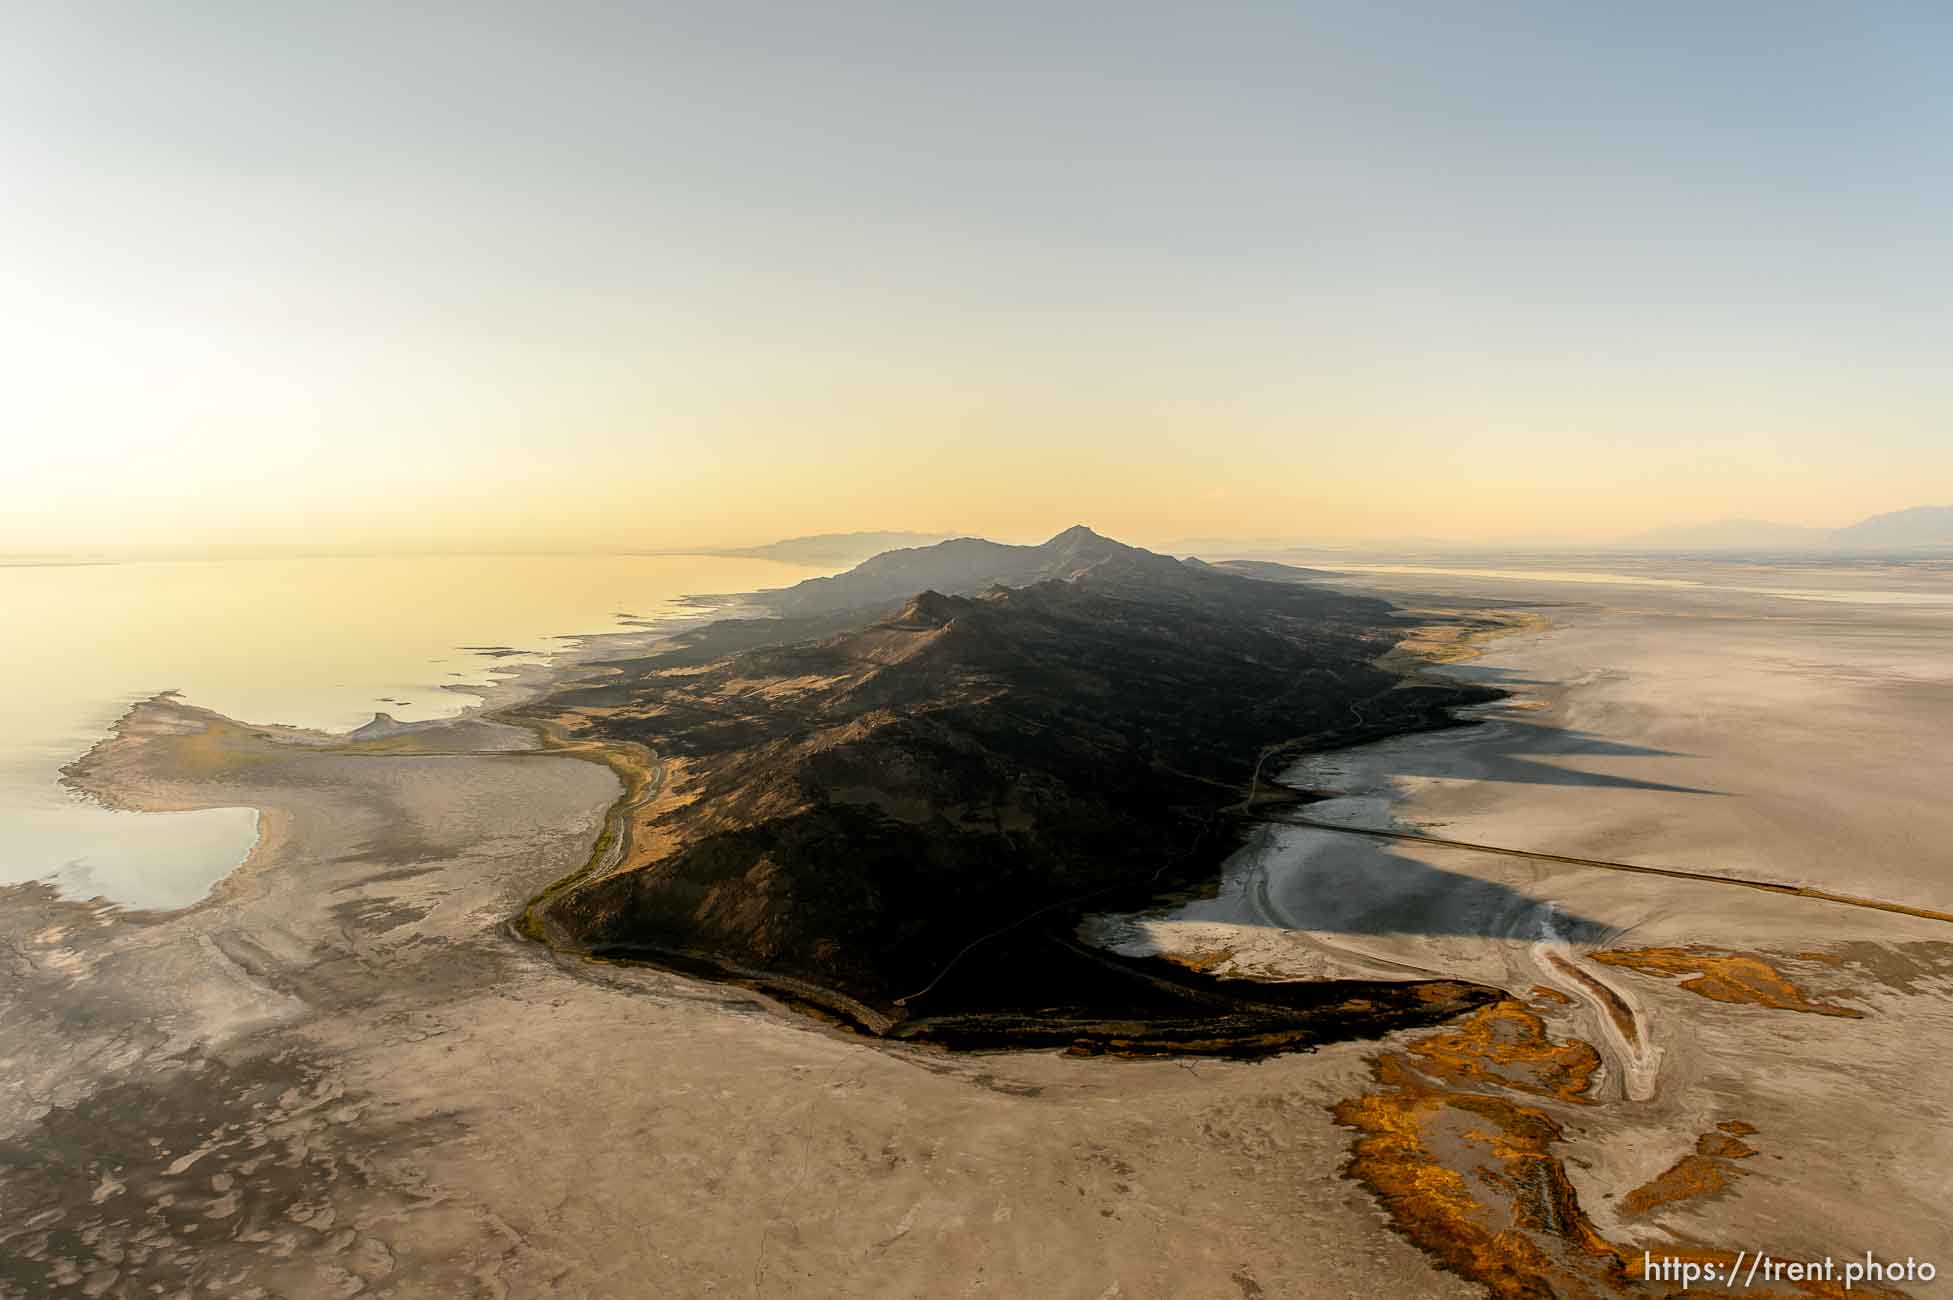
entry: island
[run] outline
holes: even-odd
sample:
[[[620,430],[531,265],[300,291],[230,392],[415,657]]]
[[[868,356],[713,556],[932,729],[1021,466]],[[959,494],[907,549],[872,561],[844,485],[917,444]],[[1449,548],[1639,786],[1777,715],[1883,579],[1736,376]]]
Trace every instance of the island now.
[[[1453,710],[1501,692],[1389,670],[1376,663],[1406,635],[1406,621],[1384,600],[1344,595],[1253,566],[1250,576],[1125,545],[1077,526],[1036,547],[966,539],[884,554],[846,573],[758,597],[766,617],[711,622],[640,655],[591,663],[503,716],[533,727],[553,746],[603,753],[626,785],[591,860],[524,911],[529,936],[603,959],[647,961],[761,987],[793,1004],[878,1035],[964,1046],[1067,1045],[1076,1050],[1260,1053],[1449,1017],[1494,995],[1463,982],[1225,981],[1164,959],[1126,958],[1080,942],[1075,932],[1086,910],[1143,908],[1169,894],[1208,885],[1263,808],[1308,797],[1273,782],[1279,755],[1454,724]]]

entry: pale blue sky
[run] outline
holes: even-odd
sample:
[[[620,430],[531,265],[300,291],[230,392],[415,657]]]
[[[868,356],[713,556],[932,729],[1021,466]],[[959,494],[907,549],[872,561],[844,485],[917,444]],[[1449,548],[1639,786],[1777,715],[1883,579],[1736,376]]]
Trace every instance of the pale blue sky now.
[[[875,525],[1033,533],[1083,518],[1131,535],[1615,532],[1730,513],[1832,523],[1953,493],[1953,6],[1876,4],[892,5],[16,4],[0,16],[1,427],[16,464],[0,549],[60,548],[111,535],[265,539],[345,529],[385,536],[663,542]]]

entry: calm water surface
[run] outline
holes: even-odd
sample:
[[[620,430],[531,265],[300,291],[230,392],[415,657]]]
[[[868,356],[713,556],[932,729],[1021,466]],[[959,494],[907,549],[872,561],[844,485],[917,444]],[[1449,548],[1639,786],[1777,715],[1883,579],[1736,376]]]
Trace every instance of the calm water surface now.
[[[620,616],[655,620],[688,614],[679,597],[784,586],[824,571],[760,560],[681,556],[437,556],[243,560],[0,566],[0,687],[9,701],[0,735],[0,885],[47,878],[72,897],[102,896],[130,907],[174,907],[194,902],[245,856],[256,836],[256,813],[244,808],[154,815],[110,812],[59,787],[58,769],[91,746],[133,702],[169,688],[189,701],[244,720],[340,730],[359,725],[378,711],[416,720],[457,714],[477,698],[448,688],[487,680],[489,669],[512,658],[463,647],[507,647],[532,663],[563,647],[562,637],[619,630]]]

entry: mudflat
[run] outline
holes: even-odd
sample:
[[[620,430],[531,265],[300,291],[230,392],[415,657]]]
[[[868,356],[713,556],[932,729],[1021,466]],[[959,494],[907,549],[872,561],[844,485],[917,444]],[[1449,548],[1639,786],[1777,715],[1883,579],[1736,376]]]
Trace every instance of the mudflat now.
[[[140,707],[87,779],[114,779],[126,803],[255,802],[278,832],[204,905],[164,916],[109,912],[20,886],[0,906],[13,971],[5,986],[0,1186],[13,1213],[0,1239],[0,1287],[13,1296],[216,1292],[236,1296],[996,1294],[1136,1295],[1353,1293],[1384,1277],[1396,1295],[1467,1296],[1472,1289],[1433,1270],[1338,1173],[1349,1142],[1328,1107],[1361,1084],[1365,1046],[1355,1042],[1259,1063],[1079,1059],[1055,1053],[960,1054],[869,1041],[781,1011],[760,994],[655,971],[559,959],[508,926],[534,892],[579,864],[619,784],[607,766],[533,751],[530,733],[477,722],[431,727],[366,749],[239,725],[167,698]]]
[[[1270,978],[1449,975],[1499,985],[1513,995],[1503,1018],[1480,1021],[1487,1043],[1438,1037],[1407,1057],[1382,1054],[1376,1086],[1352,1118],[1374,1149],[1358,1169],[1412,1237],[1497,1292],[1514,1269],[1569,1292],[1628,1288],[1644,1251],[1732,1263],[1744,1249],[1784,1259],[1953,1259],[1942,1206],[1953,1185],[1953,1135],[1943,1100],[1953,1082],[1953,866],[1946,854],[1953,816],[1943,795],[1947,726],[1953,719],[1953,601],[1930,581],[1909,583],[1896,599],[1855,600],[1849,587],[1814,588],[1808,576],[1751,566],[1729,588],[1697,587],[1420,572],[1350,578],[1412,606],[1483,602],[1544,623],[1482,644],[1480,656],[1433,671],[1513,692],[1475,712],[1482,724],[1307,757],[1282,775],[1321,797],[1237,855],[1217,896],[1142,916],[1098,918],[1096,936],[1128,953],[1198,952],[1214,971]],[[1441,1213],[1445,1190],[1468,1192],[1480,1218],[1509,1225],[1511,1254]],[[1550,1214],[1520,1192],[1521,1177],[1558,1189]],[[1540,1086],[1545,1061],[1576,1071],[1578,1087]],[[1474,1178],[1477,1169],[1505,1170],[1509,1186]],[[1389,1133],[1417,1135],[1387,1160]],[[1796,598],[1759,594],[1771,585],[1800,587]],[[1467,1118],[1496,1144],[1462,1136]],[[1590,1048],[1591,1061],[1554,1056]]]
[[[1948,908],[1931,853],[1947,832],[1929,759],[1949,713],[1942,611],[1414,576],[1392,598],[1509,629],[1442,673],[1511,690],[1479,724],[1311,756],[1281,775],[1318,796],[1229,858],[1215,896],[1087,923],[1085,937],[1236,979],[1456,980],[1503,991],[1449,1023],[1255,1061],[1113,1059],[1044,1051],[959,1052],[870,1038],[784,1010],[762,991],[555,954],[510,927],[536,893],[580,867],[623,789],[617,769],[482,718],[357,739],[247,726],[168,698],[141,705],[73,779],[129,807],[256,806],[264,832],[252,859],[200,906],[164,915],[115,911],[16,886],[0,902],[10,973],[0,988],[0,1295],[962,1295],[1148,1296],[1665,1294],[1637,1274],[1642,1254],[1949,1259],[1945,1050],[1953,1044],[1953,929],[1931,918],[1745,888],[1744,879]],[[1604,863],[1695,869],[1726,881],[1635,874]],[[1475,849],[1353,834],[1338,826],[1475,844]]]

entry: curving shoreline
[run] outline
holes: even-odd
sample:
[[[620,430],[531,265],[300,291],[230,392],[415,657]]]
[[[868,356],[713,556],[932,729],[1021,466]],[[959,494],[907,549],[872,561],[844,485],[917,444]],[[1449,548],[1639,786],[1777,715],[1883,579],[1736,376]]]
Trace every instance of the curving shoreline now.
[[[301,807],[333,803],[329,792],[253,780],[287,762],[305,759],[427,761],[467,758],[490,762],[562,760],[604,768],[618,783],[585,856],[571,871],[546,883],[509,916],[513,932],[571,960],[644,966],[746,987],[880,1039],[989,1051],[1056,1046],[1087,1054],[1222,1056],[1249,1059],[1435,1023],[1485,1004],[1494,991],[1456,980],[1319,982],[1297,992],[1213,977],[1166,961],[1136,960],[1082,948],[1066,937],[1089,906],[1122,900],[1106,891],[1044,907],[1043,923],[1014,934],[967,973],[975,984],[996,980],[1002,972],[1055,987],[1081,983],[1116,1001],[1056,1017],[962,1011],[953,996],[926,1015],[894,1014],[833,988],[694,951],[587,947],[548,921],[550,899],[615,865],[629,849],[632,812],[659,792],[664,767],[648,749],[569,738],[530,718],[514,722],[531,746],[480,748],[482,727],[509,727],[496,716],[472,716],[365,740],[296,728],[246,726],[166,693],[134,705],[107,738],[67,768],[65,779],[76,789],[131,811],[168,811],[225,806],[249,806],[260,815],[261,834],[246,860],[185,911],[217,908],[249,891],[258,875],[308,855],[298,833]],[[1211,857],[1187,859],[1175,874],[1124,892],[1130,905],[1145,906],[1156,893],[1196,886],[1231,848],[1217,840]]]

